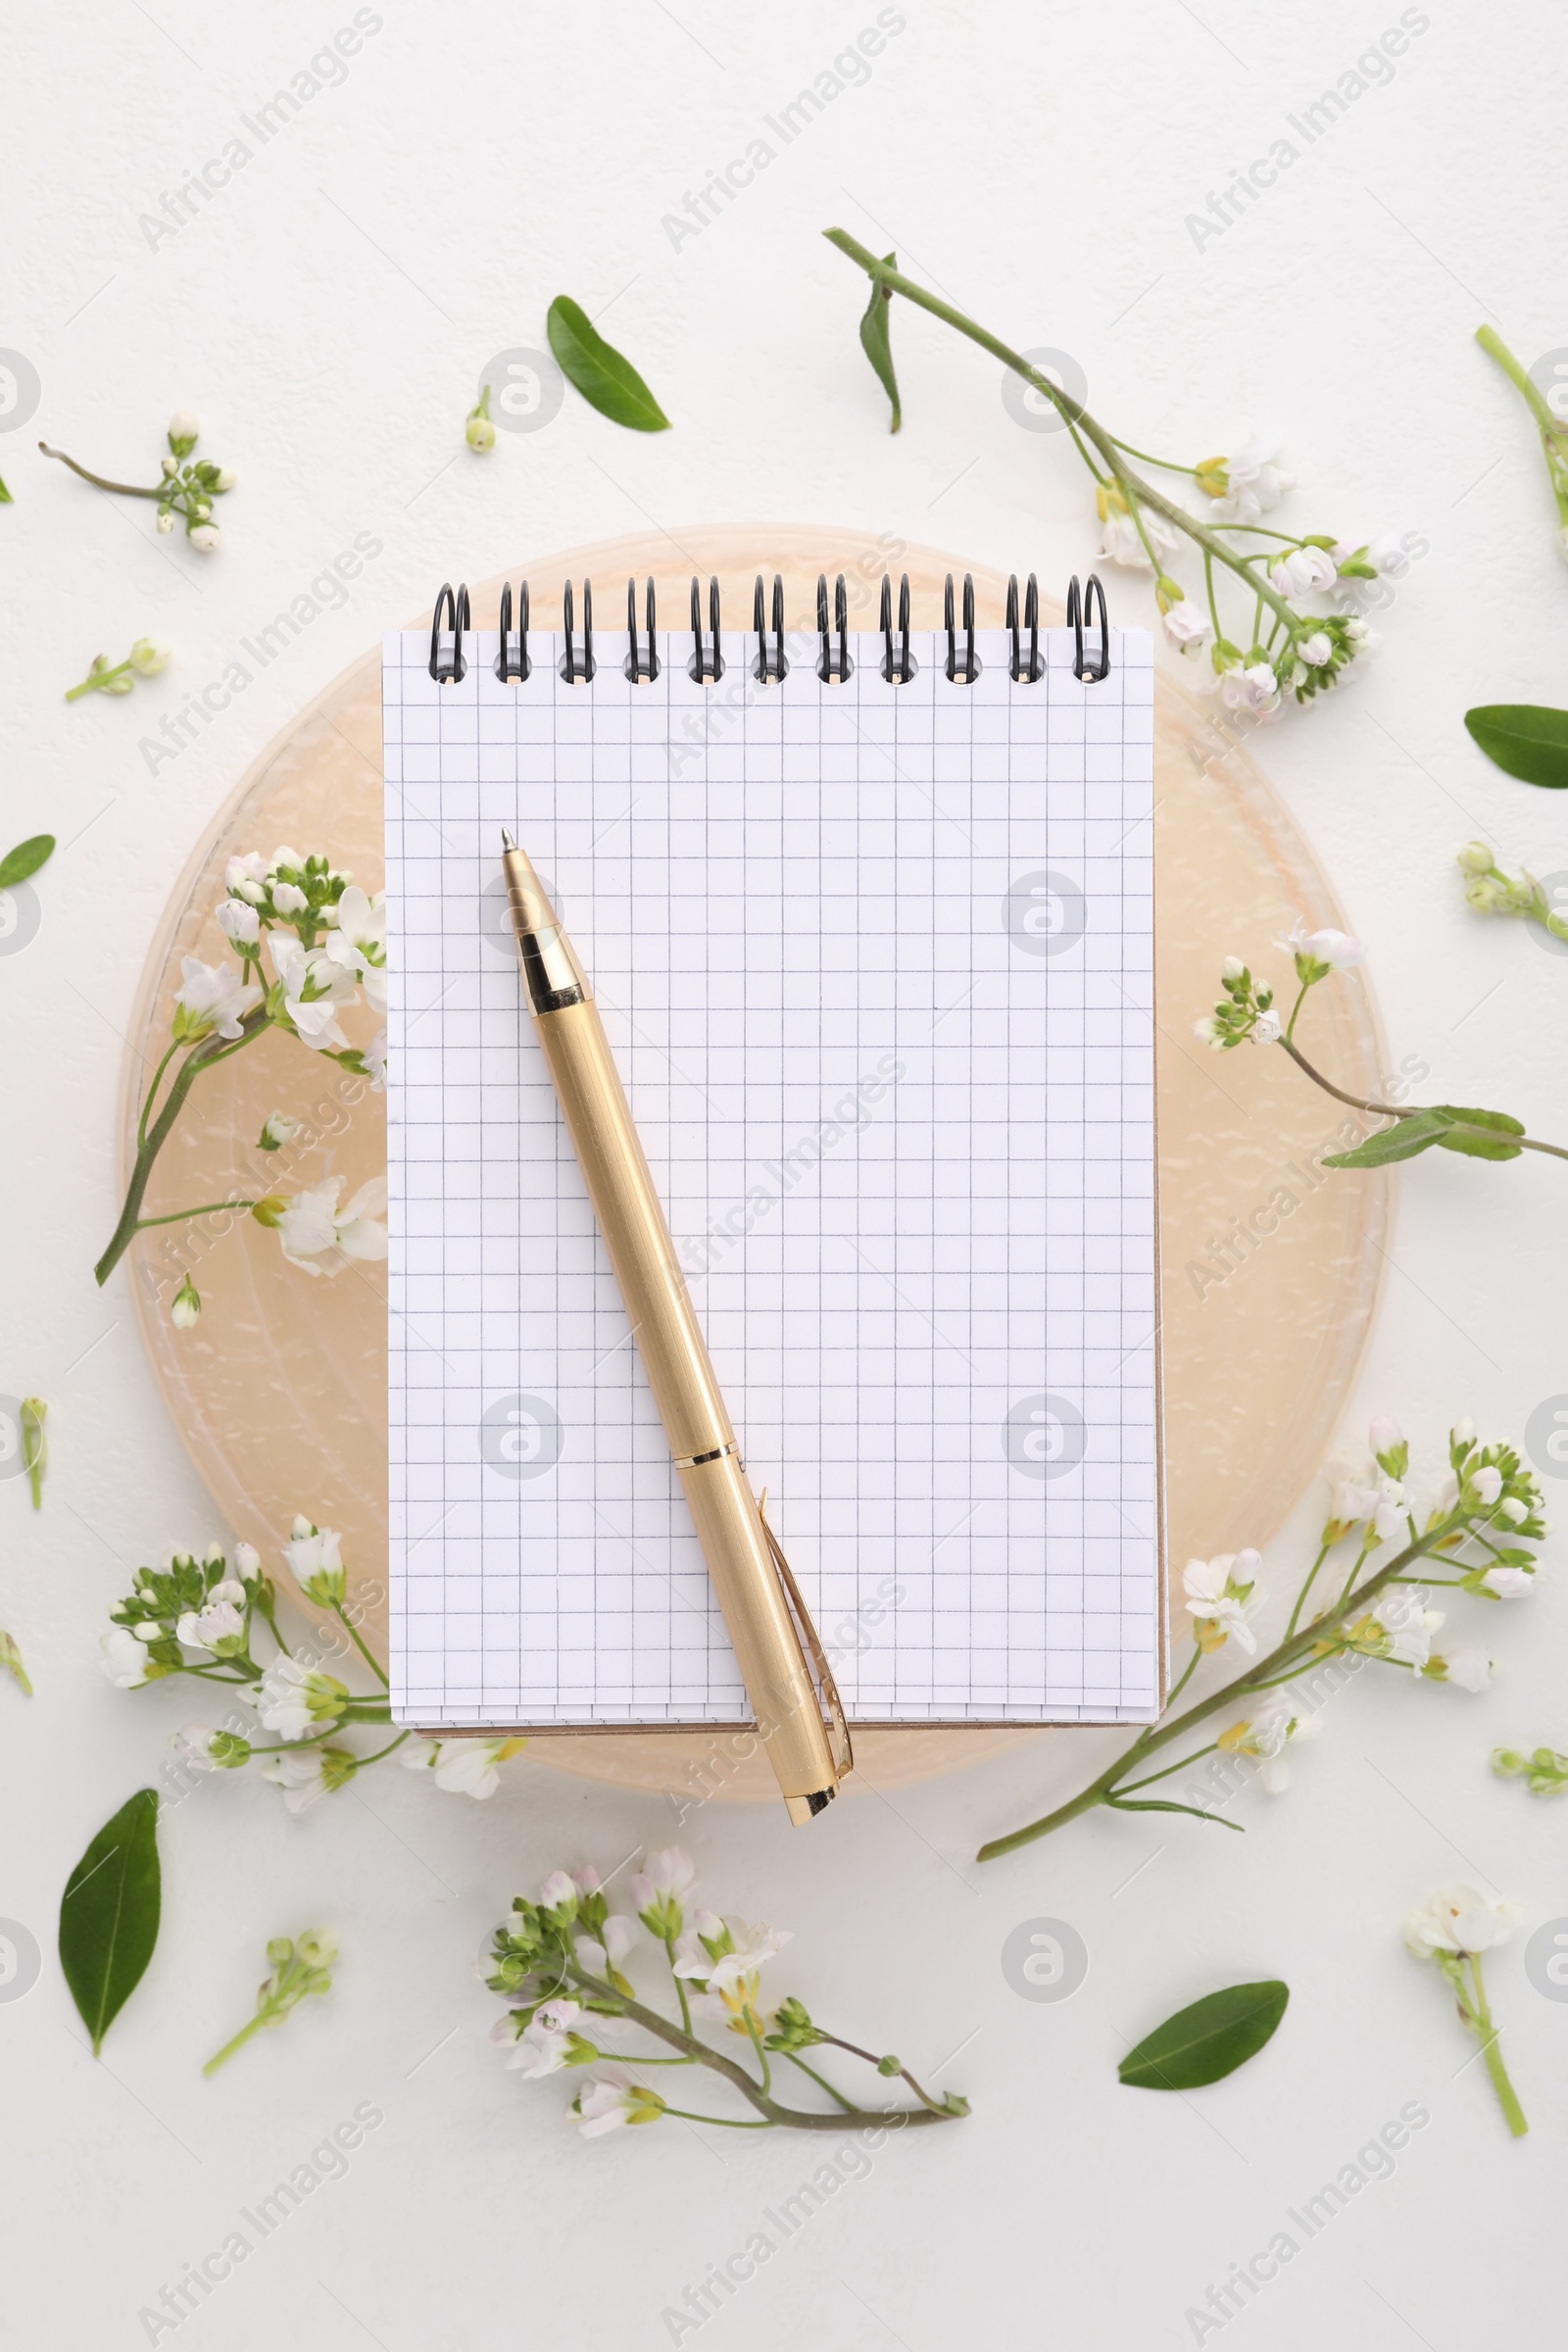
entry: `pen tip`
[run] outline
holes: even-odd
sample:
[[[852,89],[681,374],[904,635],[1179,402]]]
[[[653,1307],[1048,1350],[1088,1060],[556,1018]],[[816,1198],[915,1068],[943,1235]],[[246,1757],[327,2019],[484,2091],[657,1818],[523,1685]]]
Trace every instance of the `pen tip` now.
[[[501,836],[504,853],[510,853],[514,851],[516,847],[515,841],[509,829],[504,826],[501,829]]]

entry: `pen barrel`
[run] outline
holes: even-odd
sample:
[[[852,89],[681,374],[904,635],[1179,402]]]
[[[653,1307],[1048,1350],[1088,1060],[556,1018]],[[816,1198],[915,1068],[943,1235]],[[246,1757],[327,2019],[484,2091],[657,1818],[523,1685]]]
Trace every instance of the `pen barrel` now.
[[[586,999],[535,1016],[537,1032],[624,1303],[749,1696],[784,1796],[805,1797],[837,1786],[832,1750],[795,1625],[655,1186],[597,1007]]]
[[[600,1016],[591,999],[536,1015],[537,1032],[636,1339],[638,1349],[676,1462],[734,1446],[734,1435]]]

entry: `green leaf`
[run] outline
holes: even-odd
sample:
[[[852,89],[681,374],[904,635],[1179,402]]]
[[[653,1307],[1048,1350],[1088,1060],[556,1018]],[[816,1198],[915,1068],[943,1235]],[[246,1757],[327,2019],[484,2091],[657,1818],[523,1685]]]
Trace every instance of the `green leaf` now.
[[[1348,1153],[1325,1156],[1322,1165],[1351,1169],[1376,1168],[1416,1155],[1442,1141],[1451,1124],[1450,1114],[1432,1107],[1378,1132]]]
[[[156,1838],[158,1792],[150,1788],[137,1791],[93,1838],[71,1876],[62,1900],[59,1936],[60,1961],[74,2002],[89,2032],[96,2057],[108,2029],[143,1976],[158,1938],[161,1901],[161,1876]]]
[[[1468,1155],[1494,1160],[1505,1160],[1521,1156],[1521,1147],[1501,1139],[1511,1136],[1522,1136],[1525,1132],[1524,1124],[1508,1115],[1472,1108],[1438,1106],[1455,1125],[1455,1131],[1438,1138],[1442,1147]],[[1494,1131],[1495,1137],[1463,1131],[1478,1128]]]
[[[1234,1985],[1204,1997],[1174,2014],[1126,2054],[1117,2071],[1123,2084],[1159,2089],[1189,2090],[1225,2078],[1262,2048],[1277,2031],[1289,2000],[1289,1987],[1279,1980]]]
[[[1244,1825],[1231,1821],[1220,1814],[1171,1800],[1152,1800],[1124,1798],[1111,1795],[1104,1800],[1113,1810],[1138,1812],[1154,1810],[1189,1814],[1196,1818],[1244,1834]]]
[[[38,871],[51,856],[56,846],[55,837],[49,833],[27,838],[12,850],[0,862],[0,890],[9,890]]]
[[[14,503],[13,497],[3,479],[0,477],[0,503]]]
[[[551,304],[547,318],[547,331],[551,349],[565,375],[592,406],[612,420],[630,429],[649,432],[669,429],[669,421],[639,373],[618,351],[603,339],[576,302],[562,295]]]
[[[891,290],[873,280],[868,306],[860,320],[859,337],[863,350],[890,400],[892,412],[891,432],[898,433],[902,422],[902,404],[891,350],[890,319],[892,300]],[[888,266],[897,268],[897,254],[892,252],[882,258]]]
[[[1568,710],[1526,705],[1498,705],[1474,708],[1465,713],[1464,724],[1476,743],[1505,773],[1544,788],[1568,788]]]

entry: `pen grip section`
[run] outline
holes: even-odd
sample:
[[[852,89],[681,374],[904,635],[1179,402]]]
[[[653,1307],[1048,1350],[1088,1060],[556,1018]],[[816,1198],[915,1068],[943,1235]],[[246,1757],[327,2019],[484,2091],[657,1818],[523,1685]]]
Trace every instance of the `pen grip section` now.
[[[596,1004],[587,1000],[535,1016],[537,1031],[633,1331],[636,1345],[676,1462],[734,1446],[734,1434]]]

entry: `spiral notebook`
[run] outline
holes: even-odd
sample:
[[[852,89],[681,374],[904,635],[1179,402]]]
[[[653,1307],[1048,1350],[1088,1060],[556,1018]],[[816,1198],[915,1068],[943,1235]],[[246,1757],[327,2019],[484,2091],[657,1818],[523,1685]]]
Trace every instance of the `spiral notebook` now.
[[[504,823],[531,853],[589,973],[745,1456],[822,1636],[852,1723],[905,1725],[1149,1720],[1162,1692],[1152,994],[1152,664],[1148,633],[1098,627],[966,633],[894,628],[848,636],[843,615],[786,636],[777,595],[772,626],[723,630],[693,589],[693,630],[587,630],[568,601],[564,630],[528,629],[526,589],[501,633],[467,627],[466,598],[445,591],[433,632],[389,635],[384,653],[389,1014],[391,1671],[394,1718],[433,1730],[741,1726],[751,1712],[521,993],[497,859]]]

